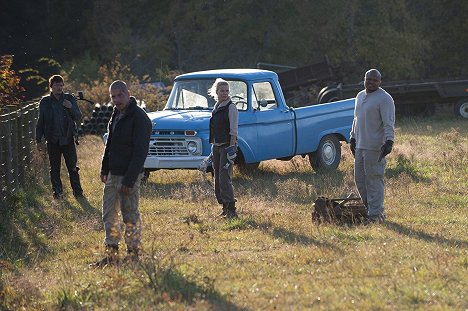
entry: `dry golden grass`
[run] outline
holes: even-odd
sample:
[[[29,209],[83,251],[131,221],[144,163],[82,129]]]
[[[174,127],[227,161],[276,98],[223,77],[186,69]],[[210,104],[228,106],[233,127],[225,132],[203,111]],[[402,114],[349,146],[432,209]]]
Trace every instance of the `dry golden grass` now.
[[[466,232],[468,221],[468,130],[466,120],[446,116],[427,120],[398,120],[395,150],[389,157],[386,179],[386,204],[388,220],[385,224],[366,226],[315,225],[311,220],[312,203],[318,195],[343,196],[354,190],[352,171],[352,157],[347,146],[343,146],[342,162],[336,174],[316,175],[310,168],[307,158],[296,157],[290,162],[268,161],[261,164],[259,170],[247,176],[235,171],[234,183],[241,219],[228,222],[215,218],[220,209],[214,198],[211,177],[206,178],[198,171],[154,171],[141,193],[140,208],[144,222],[143,241],[145,253],[139,265],[124,265],[98,270],[89,269],[87,265],[101,257],[103,233],[100,217],[102,186],[98,176],[102,145],[98,137],[84,137],[79,147],[79,163],[86,199],[77,202],[70,193],[63,202],[56,203],[50,198],[47,171],[39,168],[30,189],[25,189],[1,221],[0,264],[0,309],[24,309],[197,310],[406,310],[410,309],[467,310],[468,242]]]

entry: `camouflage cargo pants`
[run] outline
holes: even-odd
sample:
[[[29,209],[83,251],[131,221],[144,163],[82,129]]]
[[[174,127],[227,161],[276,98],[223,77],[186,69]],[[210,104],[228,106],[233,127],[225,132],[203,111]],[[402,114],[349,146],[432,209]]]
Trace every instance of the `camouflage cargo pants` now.
[[[119,212],[122,216],[123,222],[125,226],[125,234],[124,239],[128,250],[135,251],[139,250],[141,245],[141,237],[142,223],[138,207],[139,205],[139,196],[141,179],[143,174],[139,175],[134,185],[130,190],[129,194],[125,195],[119,192],[123,176],[118,176],[109,174],[104,189],[103,197],[102,216],[105,232],[105,238],[104,243],[107,245],[118,245],[121,239],[122,226],[120,221]]]

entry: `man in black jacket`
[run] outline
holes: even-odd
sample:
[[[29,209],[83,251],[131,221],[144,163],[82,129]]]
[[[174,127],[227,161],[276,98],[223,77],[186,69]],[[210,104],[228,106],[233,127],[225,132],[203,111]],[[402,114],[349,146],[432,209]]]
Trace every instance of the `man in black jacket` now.
[[[130,96],[130,93],[125,82],[118,80],[112,83],[109,89],[110,95],[115,108],[108,126],[108,137],[102,161],[100,177],[105,186],[103,197],[103,218],[105,233],[106,256],[101,260],[95,263],[94,266],[101,267],[118,262],[118,250],[121,237],[120,221],[118,213],[121,212],[125,228],[125,242],[127,246],[128,259],[132,261],[138,260],[138,254],[141,247],[141,219],[138,207],[140,182],[143,175],[144,164],[148,151],[152,124],[144,110],[137,106],[135,98]]]
[[[81,197],[83,193],[78,172],[75,142],[76,123],[81,120],[82,115],[75,98],[71,95],[63,92],[64,82],[63,78],[59,75],[55,75],[49,78],[49,86],[51,90],[51,94],[42,98],[39,104],[39,115],[36,127],[36,140],[38,149],[41,149],[41,141],[44,136],[46,140],[50,166],[50,175],[53,191],[54,198],[61,198],[63,195],[63,188],[60,176],[61,158],[63,154],[66,164],[73,193],[75,197]]]

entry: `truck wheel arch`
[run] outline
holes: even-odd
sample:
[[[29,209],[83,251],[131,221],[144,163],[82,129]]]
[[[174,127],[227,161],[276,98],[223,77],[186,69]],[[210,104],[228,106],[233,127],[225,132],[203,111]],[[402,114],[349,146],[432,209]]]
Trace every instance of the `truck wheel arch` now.
[[[235,160],[235,163],[239,171],[243,174],[248,174],[258,169],[260,162],[248,163],[245,162],[245,159],[241,149],[239,147],[238,155]]]
[[[312,167],[315,171],[319,173],[323,173],[333,171],[337,168],[340,162],[341,158],[341,146],[340,141],[338,136],[334,134],[328,134],[321,139],[317,149],[315,152],[309,153],[309,161]]]

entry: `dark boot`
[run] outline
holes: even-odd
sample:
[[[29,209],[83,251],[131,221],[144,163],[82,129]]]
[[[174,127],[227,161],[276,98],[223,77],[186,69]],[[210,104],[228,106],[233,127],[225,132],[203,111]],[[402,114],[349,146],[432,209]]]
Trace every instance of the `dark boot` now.
[[[75,168],[69,171],[68,170],[69,176],[69,177],[74,196],[78,198],[83,196],[83,190],[81,186],[79,172],[79,167],[75,167]]]
[[[90,267],[95,268],[103,268],[109,265],[118,264],[119,259],[118,258],[118,245],[106,245],[105,256],[105,257],[98,261],[92,264],[90,264]]]
[[[226,217],[228,208],[228,203],[223,203],[222,212],[216,216],[220,217],[224,217],[222,218]]]
[[[227,210],[225,218],[230,219],[238,218],[238,216],[236,212],[236,209],[235,202],[231,202],[227,203]]]

